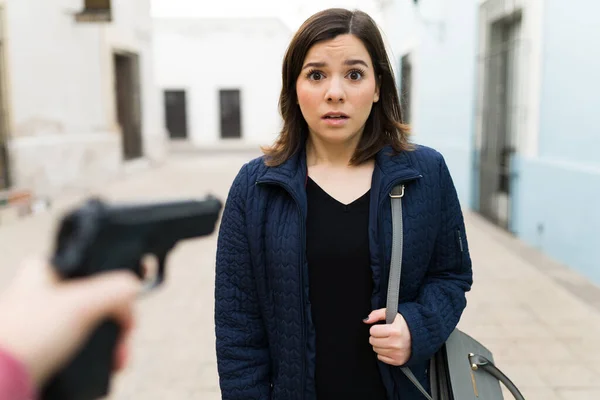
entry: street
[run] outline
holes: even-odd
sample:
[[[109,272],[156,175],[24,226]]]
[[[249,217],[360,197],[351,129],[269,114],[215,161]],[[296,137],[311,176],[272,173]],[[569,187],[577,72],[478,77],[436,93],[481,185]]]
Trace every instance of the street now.
[[[459,327],[491,349],[498,365],[521,389],[528,400],[600,399],[600,290],[561,266],[546,259],[473,213],[465,212],[468,237],[474,267],[474,286],[468,297],[468,305]],[[128,368],[115,379],[110,400],[219,399],[219,394],[214,345],[213,311],[213,284],[216,235],[181,244],[168,256],[166,283],[158,290],[141,299]],[[50,211],[0,226],[0,289],[4,288],[21,259],[31,254],[46,254],[51,248],[56,219],[66,208],[78,203],[89,194],[98,193],[109,200],[145,201],[199,197],[212,193],[225,200],[230,183],[243,163],[258,153],[237,152],[216,155],[200,154],[173,155],[165,165],[134,171],[94,192],[67,193],[56,201]]]

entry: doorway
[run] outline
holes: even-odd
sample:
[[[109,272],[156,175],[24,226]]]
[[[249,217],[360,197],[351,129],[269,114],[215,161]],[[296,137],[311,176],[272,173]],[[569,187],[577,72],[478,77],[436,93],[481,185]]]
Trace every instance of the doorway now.
[[[400,68],[401,73],[400,96],[401,107],[403,118],[403,122],[409,124],[411,121],[411,114],[412,92],[412,69],[411,54],[406,54],[401,57]]]
[[[6,189],[10,186],[8,162],[8,152],[6,143],[4,138],[0,133],[0,190]]]
[[[167,128],[171,139],[187,139],[188,136],[186,94],[185,90],[165,90],[164,93],[165,115]]]
[[[221,139],[241,138],[241,117],[240,94],[240,90],[220,90],[220,117]]]
[[[520,13],[495,22],[490,25],[490,37],[488,51],[484,59],[486,81],[484,91],[483,117],[479,165],[479,212],[485,217],[502,228],[510,230],[511,220],[511,192],[514,175],[511,164],[512,157],[516,153],[518,120],[520,108],[518,101],[518,84],[520,60],[520,36],[521,22]]]
[[[123,148],[123,155],[125,160],[129,160],[138,158],[142,156],[142,137],[141,114],[141,97],[139,56],[134,53],[123,53],[114,53],[115,86],[115,90],[117,110],[117,120],[121,128]]]
[[[5,25],[4,24],[4,6],[0,4],[0,190],[9,188],[11,186],[9,166],[8,141],[8,130],[9,132],[7,92],[5,82],[6,82],[5,59],[5,50],[6,40],[4,36]]]

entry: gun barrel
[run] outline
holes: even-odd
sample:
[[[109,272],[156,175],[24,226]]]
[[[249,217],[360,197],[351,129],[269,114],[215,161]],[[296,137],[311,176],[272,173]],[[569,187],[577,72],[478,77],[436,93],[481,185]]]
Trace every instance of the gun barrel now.
[[[169,202],[142,204],[114,205],[106,209],[107,223],[123,226],[131,225],[140,226],[160,226],[164,229],[176,229],[178,237],[182,239],[208,235],[213,232],[222,206],[221,201],[211,195],[202,200],[186,200]]]

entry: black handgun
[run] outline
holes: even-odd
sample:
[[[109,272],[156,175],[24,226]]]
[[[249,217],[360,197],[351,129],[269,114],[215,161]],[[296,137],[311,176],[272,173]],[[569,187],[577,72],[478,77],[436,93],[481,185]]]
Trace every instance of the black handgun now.
[[[51,262],[63,279],[75,279],[111,270],[130,270],[143,280],[145,275],[144,256],[151,255],[157,259],[157,268],[155,280],[148,288],[153,288],[164,282],[165,264],[168,253],[181,240],[201,237],[213,233],[222,207],[221,201],[210,195],[202,200],[197,200],[139,204],[110,205],[98,198],[91,198],[80,207],[66,214],[60,222],[57,233],[55,247]],[[94,400],[109,394],[114,352],[120,329],[116,322],[107,319],[97,328],[77,355],[40,390],[41,400]]]

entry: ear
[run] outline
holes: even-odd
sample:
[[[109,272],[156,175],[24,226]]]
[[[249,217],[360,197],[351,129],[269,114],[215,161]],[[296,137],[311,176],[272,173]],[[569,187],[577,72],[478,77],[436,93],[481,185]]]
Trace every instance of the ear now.
[[[380,97],[381,75],[379,75],[377,80],[376,85],[375,91],[374,98],[373,102],[376,103],[378,102]]]

